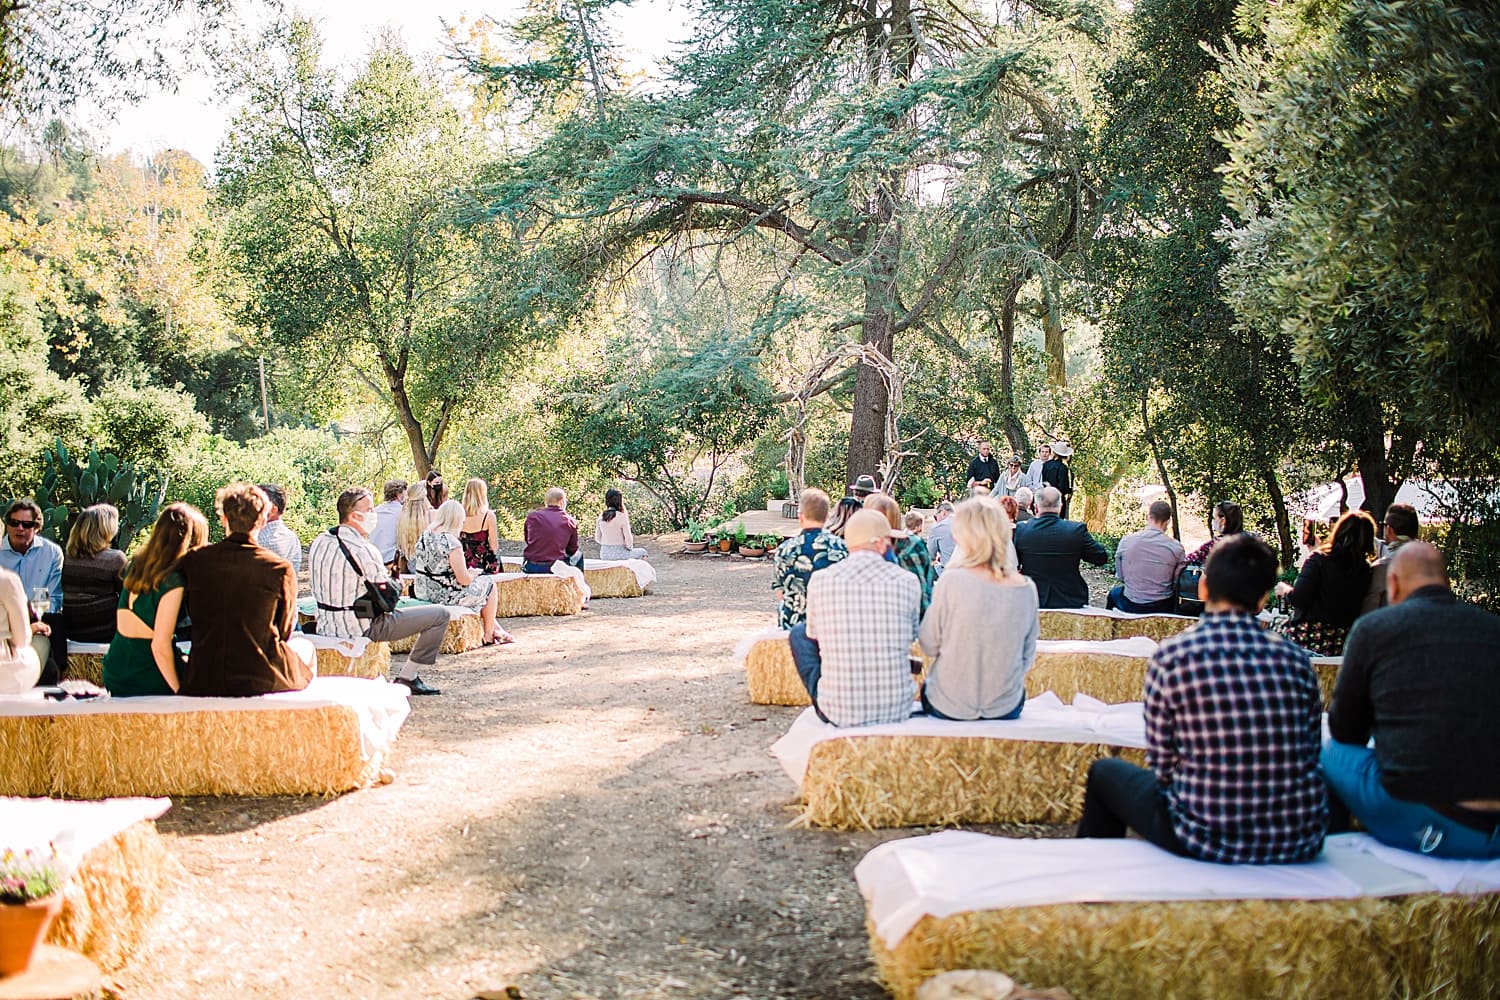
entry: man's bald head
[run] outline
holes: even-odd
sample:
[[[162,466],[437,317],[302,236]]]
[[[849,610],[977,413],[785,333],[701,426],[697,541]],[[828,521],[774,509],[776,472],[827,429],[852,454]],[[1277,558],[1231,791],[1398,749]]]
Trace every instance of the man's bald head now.
[[[1404,544],[1393,556],[1387,570],[1387,585],[1390,604],[1398,604],[1416,590],[1422,587],[1436,585],[1448,588],[1449,584],[1441,552],[1429,542],[1417,540]]]

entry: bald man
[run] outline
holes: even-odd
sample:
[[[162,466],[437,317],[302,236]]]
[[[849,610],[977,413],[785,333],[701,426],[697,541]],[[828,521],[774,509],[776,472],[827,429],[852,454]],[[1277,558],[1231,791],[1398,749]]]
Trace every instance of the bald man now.
[[[1403,545],[1390,562],[1387,575],[1390,606],[1360,617],[1349,633],[1328,719],[1332,739],[1324,746],[1321,763],[1331,793],[1380,841],[1395,847],[1445,858],[1483,859],[1500,857],[1500,742],[1493,733],[1500,720],[1500,617],[1457,599],[1451,591],[1440,552],[1428,542],[1413,541]]]

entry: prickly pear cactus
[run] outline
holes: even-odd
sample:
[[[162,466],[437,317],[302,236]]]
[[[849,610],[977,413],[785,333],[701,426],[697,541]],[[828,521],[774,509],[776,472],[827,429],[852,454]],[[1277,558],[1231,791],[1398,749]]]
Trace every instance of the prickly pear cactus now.
[[[86,462],[80,463],[59,440],[44,455],[44,473],[35,498],[44,511],[44,534],[61,545],[65,543],[78,512],[93,504],[108,503],[116,507],[120,516],[120,529],[114,544],[117,549],[128,550],[136,534],[154,521],[164,500],[168,476],[156,469],[139,469],[111,454],[102,454],[90,447]]]

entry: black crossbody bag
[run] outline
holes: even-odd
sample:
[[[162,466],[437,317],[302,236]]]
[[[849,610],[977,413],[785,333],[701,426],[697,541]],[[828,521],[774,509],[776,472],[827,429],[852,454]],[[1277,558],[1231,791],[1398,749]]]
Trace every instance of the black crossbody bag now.
[[[371,619],[396,610],[400,595],[396,586],[388,581],[374,582],[365,577],[360,566],[338,534],[338,526],[329,529],[329,534],[333,536],[346,560],[364,585],[365,592],[348,607],[339,607],[318,603],[318,608],[329,611],[352,611],[358,619]]]

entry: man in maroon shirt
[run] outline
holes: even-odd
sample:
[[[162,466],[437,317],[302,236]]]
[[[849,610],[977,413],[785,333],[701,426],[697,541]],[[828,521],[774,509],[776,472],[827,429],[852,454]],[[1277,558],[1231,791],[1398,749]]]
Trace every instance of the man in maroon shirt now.
[[[550,574],[552,563],[561,560],[581,570],[584,563],[579,546],[576,520],[566,513],[567,494],[561,488],[551,487],[545,493],[546,506],[532,510],[527,516],[524,527],[523,571],[530,574]]]

